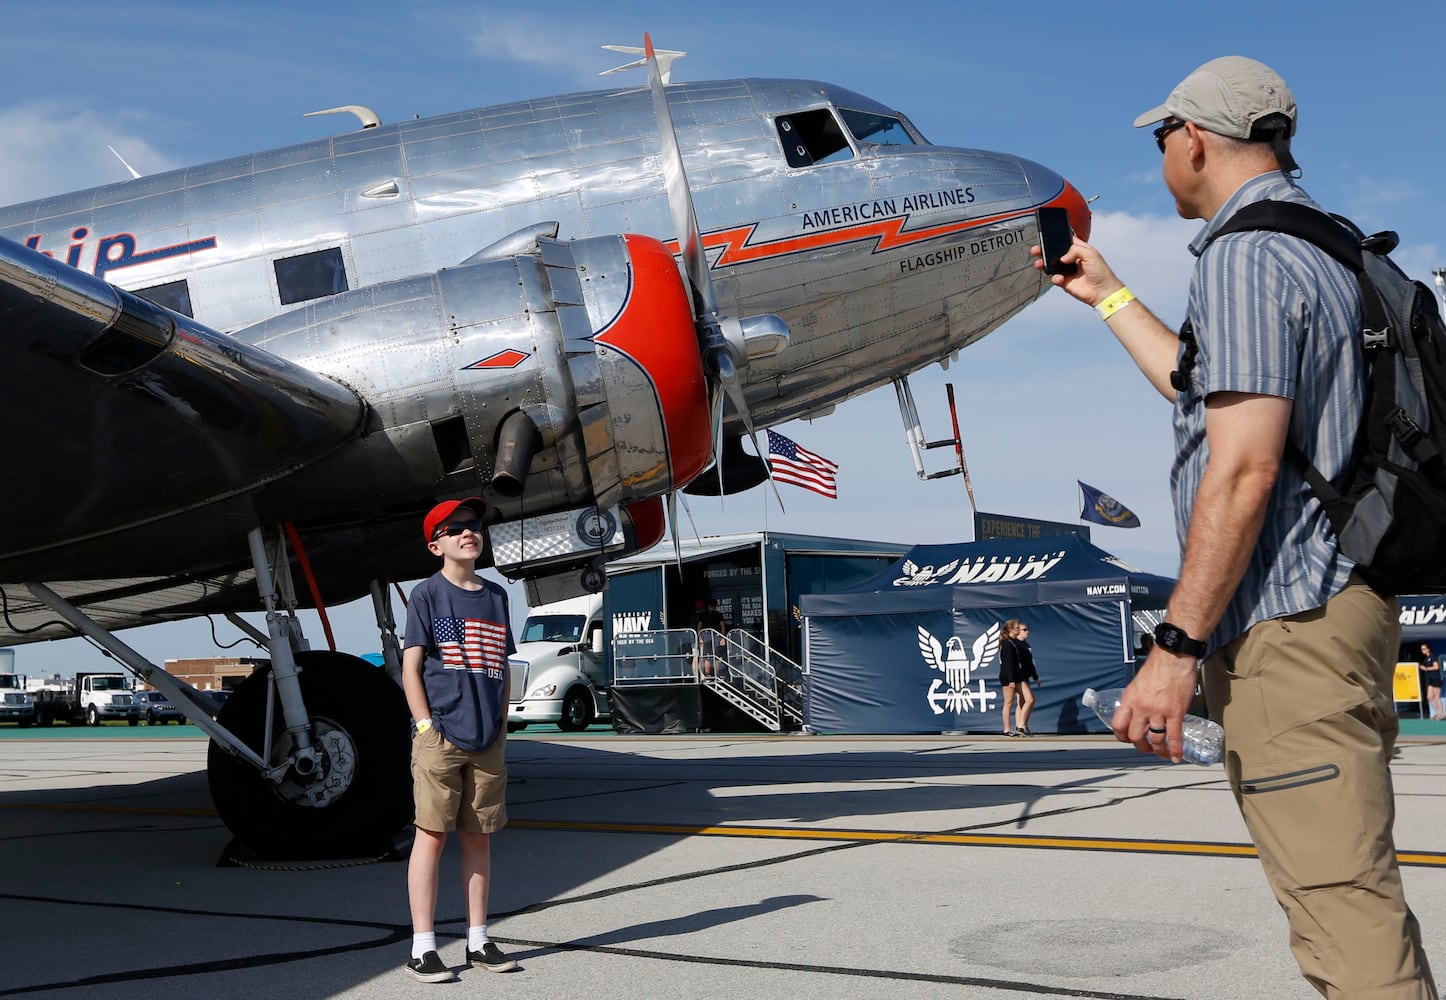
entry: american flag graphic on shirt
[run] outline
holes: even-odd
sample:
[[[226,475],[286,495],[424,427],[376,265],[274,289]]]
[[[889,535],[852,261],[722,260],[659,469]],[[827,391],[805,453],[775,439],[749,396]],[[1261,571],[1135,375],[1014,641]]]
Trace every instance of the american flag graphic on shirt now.
[[[504,667],[506,655],[506,627],[502,624],[473,619],[438,617],[433,624],[434,637],[445,669],[477,671],[498,675]]]

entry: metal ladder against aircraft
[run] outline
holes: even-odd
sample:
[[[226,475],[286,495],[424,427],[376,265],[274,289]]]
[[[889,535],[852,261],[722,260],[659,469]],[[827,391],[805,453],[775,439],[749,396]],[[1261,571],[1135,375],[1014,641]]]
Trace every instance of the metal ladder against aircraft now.
[[[699,632],[699,653],[705,666],[700,682],[771,731],[777,732],[802,725],[801,667],[741,629],[732,630],[726,638],[711,628]]]

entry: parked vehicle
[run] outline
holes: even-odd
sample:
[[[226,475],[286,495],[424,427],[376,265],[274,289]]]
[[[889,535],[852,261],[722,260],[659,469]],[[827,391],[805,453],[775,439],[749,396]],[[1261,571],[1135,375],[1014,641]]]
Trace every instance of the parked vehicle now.
[[[44,727],[59,721],[96,726],[109,719],[124,719],[132,726],[139,725],[142,707],[130,687],[127,675],[116,673],[77,672],[73,684],[67,686],[47,685],[32,693],[35,703],[35,722]]]
[[[20,676],[13,673],[0,673],[0,721],[15,721],[23,728],[31,726],[35,716],[35,706],[29,693],[24,690]]]
[[[511,732],[535,723],[554,723],[563,731],[580,731],[611,713],[605,689],[606,679],[603,646],[602,594],[595,594],[534,608],[525,622],[514,656],[510,658],[511,685],[508,727]]]
[[[156,690],[136,692],[136,697],[141,706],[143,716],[149,725],[165,724],[172,721],[182,724],[186,722],[186,718],[182,712],[174,706],[165,693]]]

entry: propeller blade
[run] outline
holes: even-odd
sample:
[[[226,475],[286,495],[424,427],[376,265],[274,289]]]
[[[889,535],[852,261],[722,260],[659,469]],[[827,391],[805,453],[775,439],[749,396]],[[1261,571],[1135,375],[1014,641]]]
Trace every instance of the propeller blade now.
[[[667,493],[667,508],[669,528],[673,543],[676,564],[681,578],[682,569],[681,548],[678,530],[677,513],[677,491]]]
[[[711,326],[716,325],[717,306],[685,170],[666,95],[661,71],[649,34],[644,35],[644,46],[649,72],[652,101],[659,126],[660,156],[672,219],[702,321]]]
[[[761,448],[742,387],[739,383],[730,358],[726,367],[720,365],[720,379],[735,410],[742,419],[754,446],[755,454],[761,459],[768,474],[768,480],[772,488],[781,510],[784,510],[783,502],[772,475],[771,468],[765,458],[766,452]],[[722,480],[720,469],[720,489]]]

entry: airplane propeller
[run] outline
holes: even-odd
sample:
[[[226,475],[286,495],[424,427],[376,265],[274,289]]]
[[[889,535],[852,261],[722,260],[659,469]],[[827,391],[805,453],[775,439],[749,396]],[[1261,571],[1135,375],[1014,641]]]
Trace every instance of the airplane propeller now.
[[[715,435],[714,459],[718,475],[720,495],[724,492],[723,404],[726,398],[743,422],[760,459],[763,454],[738,373],[752,357],[768,357],[786,347],[790,333],[782,318],[769,314],[746,317],[720,315],[683,160],[666,95],[663,74],[649,34],[644,35],[644,48],[653,105],[659,128],[660,156],[670,211],[694,301],[695,323],[698,329],[706,369],[710,378],[710,404]],[[781,509],[783,504],[775,482],[773,489]],[[763,467],[771,484],[772,478]]]

